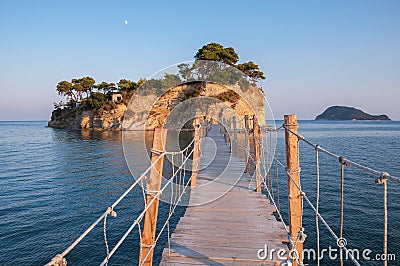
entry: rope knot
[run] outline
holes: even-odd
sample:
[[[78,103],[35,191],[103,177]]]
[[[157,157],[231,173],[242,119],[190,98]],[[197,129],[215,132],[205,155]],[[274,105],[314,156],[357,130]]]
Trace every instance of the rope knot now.
[[[303,226],[299,231],[298,240],[298,242],[303,243],[307,237],[308,236],[304,233],[305,229]]]
[[[292,248],[289,252],[289,256],[292,261],[298,261],[300,257],[299,254],[299,252],[294,248]]]
[[[387,177],[389,176],[389,173],[385,172],[382,172],[380,176],[381,177],[379,177],[375,180],[375,184],[382,184],[387,181]]]
[[[162,191],[160,190],[147,190],[145,191],[147,196],[148,195],[149,195],[153,197],[159,197],[162,193]]]
[[[162,155],[163,153],[163,151],[152,148],[151,151],[153,153],[157,155]]]
[[[301,171],[301,167],[299,167],[297,168],[292,170],[287,167],[285,167],[285,169],[289,174],[300,173]]]
[[[59,254],[55,256],[47,266],[67,266],[67,260],[64,258],[63,258],[61,254]]]
[[[349,166],[350,165],[347,161],[346,157],[341,157],[343,156],[339,157],[339,159],[338,159],[340,164],[344,165],[345,166]]]
[[[107,212],[108,215],[110,215],[115,218],[116,216],[117,218],[117,213],[114,211],[112,207],[108,207]]]

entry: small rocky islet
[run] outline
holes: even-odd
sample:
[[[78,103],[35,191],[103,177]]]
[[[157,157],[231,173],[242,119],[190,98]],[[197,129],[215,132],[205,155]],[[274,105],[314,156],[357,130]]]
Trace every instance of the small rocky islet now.
[[[389,121],[391,120],[388,116],[384,114],[380,115],[373,115],[366,113],[363,111],[359,109],[353,108],[355,107],[339,106],[332,106],[328,108],[324,111],[324,112],[316,117],[315,120],[378,120]]]

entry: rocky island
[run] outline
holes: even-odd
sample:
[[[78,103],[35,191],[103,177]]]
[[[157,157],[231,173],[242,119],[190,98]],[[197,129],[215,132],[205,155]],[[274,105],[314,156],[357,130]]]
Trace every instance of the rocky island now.
[[[241,116],[254,114],[253,109],[264,122],[264,95],[262,90],[256,86],[256,80],[265,79],[264,74],[254,62],[238,63],[239,57],[232,47],[224,47],[217,43],[209,43],[197,51],[193,65],[185,64],[178,65],[179,71],[175,74],[166,74],[156,79],[134,81],[123,79],[115,83],[101,82],[97,83],[92,77],[75,78],[70,81],[64,80],[57,83],[57,90],[58,94],[66,97],[66,102],[54,103],[55,109],[52,113],[51,119],[48,123],[48,127],[74,129],[121,130],[125,121],[134,126],[149,130],[164,124],[166,115],[180,103],[193,97],[208,97],[216,99],[235,110]],[[203,75],[202,80],[206,80],[206,75],[212,82],[193,82],[195,75]],[[236,93],[240,92],[250,100],[252,107]],[[146,114],[145,107],[150,105],[154,107]],[[218,66],[222,69],[218,72]]]
[[[315,120],[392,120],[386,115],[373,115],[366,113],[359,109],[353,108],[355,107],[337,106],[332,106],[328,108],[324,111],[324,112],[316,117]]]

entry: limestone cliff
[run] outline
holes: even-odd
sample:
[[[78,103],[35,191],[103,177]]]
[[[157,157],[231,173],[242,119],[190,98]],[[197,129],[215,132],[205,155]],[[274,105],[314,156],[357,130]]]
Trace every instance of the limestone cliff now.
[[[265,126],[264,99],[264,93],[256,86],[250,86],[246,88],[242,88],[238,85],[228,86],[210,82],[189,82],[173,87],[159,97],[153,94],[141,95],[134,95],[128,107],[128,110],[125,116],[124,129],[142,129],[150,130],[168,123],[181,124],[185,122],[179,120],[188,117],[188,113],[195,112],[195,109],[201,109],[202,115],[216,118],[220,121],[231,119],[233,112],[241,120],[246,114],[250,117],[256,113],[261,125]],[[180,103],[186,101],[197,101],[186,104],[180,107]],[[175,110],[175,115],[170,116],[171,110]],[[212,98],[216,101],[207,101],[206,98]],[[180,115],[185,112],[185,116]],[[167,118],[172,119],[167,122]]]
[[[133,95],[131,102],[127,106],[121,103],[102,111],[82,107],[59,109],[53,111],[51,119],[48,123],[49,127],[59,128],[80,129],[94,129],[105,130],[109,129],[118,130],[124,129],[141,130],[150,130],[168,123],[184,123],[188,121],[177,121],[186,118],[180,114],[186,113],[199,109],[198,103],[206,108],[201,114],[216,118],[221,121],[231,120],[233,115],[237,116],[239,122],[246,114],[250,117],[255,114],[258,118],[260,124],[265,126],[264,101],[264,93],[256,86],[250,86],[243,88],[238,85],[228,86],[207,82],[190,82],[173,87],[159,97],[154,93],[143,94],[137,93]],[[178,111],[178,115],[169,116],[173,109],[179,109],[180,103],[188,101],[197,101],[196,104],[192,104],[183,105],[182,110]],[[205,98],[216,100],[209,104]],[[167,121],[167,117],[175,117]]]
[[[127,107],[123,104],[117,104],[116,108],[109,110],[111,111],[86,110],[82,107],[78,107],[71,109],[68,108],[55,110],[53,111],[51,119],[48,123],[49,127],[59,128],[78,129],[92,129],[105,130],[109,129],[116,130],[121,130],[123,117]]]

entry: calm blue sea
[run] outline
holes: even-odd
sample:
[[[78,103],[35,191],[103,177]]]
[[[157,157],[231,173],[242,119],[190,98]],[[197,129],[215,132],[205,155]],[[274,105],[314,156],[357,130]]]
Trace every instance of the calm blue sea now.
[[[46,122],[0,122],[0,265],[43,265],[73,242],[134,180],[127,167],[124,159],[119,132],[102,132],[58,130],[46,127]],[[334,122],[300,121],[300,133],[321,146],[355,161],[400,176],[400,122]],[[381,253],[383,233],[382,187],[374,184],[375,178],[348,167],[345,180],[346,201],[344,234],[350,248],[370,249],[375,253]],[[329,157],[321,155],[321,190],[320,211],[336,232],[339,232],[340,206],[340,164]],[[137,189],[123,201],[118,209],[118,218],[108,218],[108,236],[111,247],[133,221],[143,207],[141,190]],[[106,255],[103,237],[103,229],[100,225],[67,257],[69,265],[98,265]],[[400,184],[389,183],[389,252],[396,253],[398,261],[388,265],[400,265]],[[315,151],[301,143],[302,185],[308,196],[315,202]],[[110,265],[135,265],[137,261],[139,236],[136,229],[111,260]],[[315,249],[315,217],[309,207],[304,205],[304,224],[308,237],[304,246]],[[282,212],[286,213],[286,178],[281,168],[279,179],[281,196]],[[321,223],[321,248],[335,247],[335,243]],[[156,263],[159,259],[165,242],[165,237],[156,250]],[[168,207],[162,203],[160,217],[165,220]],[[181,207],[172,221],[174,225],[185,210]],[[382,265],[382,263],[361,261],[361,265]],[[279,133],[279,146],[283,148],[283,137]],[[324,265],[338,265],[325,259]],[[284,158],[284,150],[280,148],[280,158]],[[314,261],[309,261],[309,265],[315,265]]]

